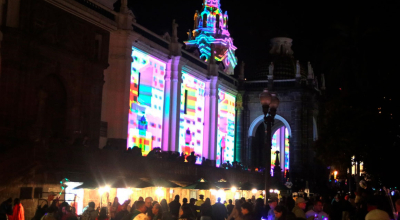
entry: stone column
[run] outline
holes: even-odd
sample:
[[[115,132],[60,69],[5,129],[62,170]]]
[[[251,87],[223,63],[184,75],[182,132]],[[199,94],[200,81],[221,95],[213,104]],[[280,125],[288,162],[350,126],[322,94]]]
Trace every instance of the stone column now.
[[[173,54],[167,64],[167,69],[165,77],[164,102],[163,130],[162,150],[166,151],[179,151],[179,120],[180,108],[181,88],[182,78],[180,60],[181,56],[173,56]]]
[[[167,68],[165,77],[164,102],[163,131],[162,149],[165,151],[179,151],[179,122],[181,90],[182,76],[182,65],[180,61],[181,55],[181,50],[182,44],[178,43],[177,31],[178,25],[173,19],[172,26],[172,32],[171,41],[169,45],[169,60],[167,64]]]
[[[236,128],[235,143],[234,160],[238,162],[242,162],[241,159],[242,155],[241,154],[243,142],[243,105],[242,94],[238,93],[236,100],[236,122],[235,124]]]
[[[210,89],[210,129],[209,144],[210,148],[209,153],[209,157],[212,161],[217,159],[217,150],[218,144],[217,146],[218,125],[218,102],[219,104],[218,95],[218,76],[211,76]]]
[[[17,28],[19,27],[19,23],[20,5],[20,0],[12,0],[8,1],[7,13],[6,24],[7,27]]]
[[[132,57],[132,43],[141,36],[132,31],[132,23],[134,18],[133,14],[127,11],[118,13],[117,18],[119,29],[110,33],[109,58],[109,66],[104,73],[104,81],[102,101],[102,105],[101,122],[108,122],[107,131],[107,137],[100,137],[99,144],[99,148],[105,146],[108,141],[115,143],[118,148],[126,148],[127,143],[126,142],[128,131],[129,100],[131,71]]]
[[[206,81],[205,86],[205,95],[204,100],[205,98],[204,105],[204,124],[203,143],[203,157],[207,158],[205,159],[210,159],[209,151],[210,147],[209,136],[210,138],[210,130],[211,124],[210,126],[211,121],[210,116],[210,81]]]

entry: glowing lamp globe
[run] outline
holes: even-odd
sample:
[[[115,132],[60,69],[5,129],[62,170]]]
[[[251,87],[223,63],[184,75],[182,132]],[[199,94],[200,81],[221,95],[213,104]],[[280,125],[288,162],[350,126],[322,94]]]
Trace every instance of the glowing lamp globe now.
[[[259,98],[260,98],[260,102],[263,108],[263,113],[266,115],[268,112],[269,106],[271,102],[271,100],[272,98],[270,93],[269,93],[268,89],[264,89],[262,93],[260,93]]]
[[[272,93],[271,96],[270,108],[273,109],[277,109],[280,103],[280,102],[277,96],[276,97],[276,93]]]

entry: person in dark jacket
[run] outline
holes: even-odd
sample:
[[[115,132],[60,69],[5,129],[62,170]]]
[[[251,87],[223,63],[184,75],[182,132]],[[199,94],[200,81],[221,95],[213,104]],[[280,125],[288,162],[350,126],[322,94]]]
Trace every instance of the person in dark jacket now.
[[[242,218],[244,220],[255,220],[255,219],[252,213],[252,205],[249,203],[246,202],[241,205],[241,210],[243,215]]]
[[[174,201],[172,201],[169,205],[169,207],[172,219],[178,219],[179,217],[179,212],[181,205],[179,202],[180,197],[178,196],[180,195],[176,195]]]
[[[0,208],[0,220],[7,220],[7,215],[11,215],[10,216],[13,214],[12,199],[13,198],[10,198],[5,201],[1,203]]]
[[[212,209],[211,202],[209,198],[208,197],[202,205],[201,204],[200,211],[200,216],[201,214],[200,220],[211,220],[212,218]]]
[[[179,220],[195,220],[195,218],[196,218],[194,214],[190,208],[189,206],[182,206],[180,210],[179,216]]]
[[[235,206],[231,203],[233,203],[232,199],[229,199],[228,203],[229,202],[229,204],[227,206],[228,217],[232,212],[234,207]]]
[[[212,219],[215,220],[225,220],[226,217],[227,219],[227,210],[224,204],[221,203],[221,198],[217,198],[217,203],[215,203],[212,207]]]

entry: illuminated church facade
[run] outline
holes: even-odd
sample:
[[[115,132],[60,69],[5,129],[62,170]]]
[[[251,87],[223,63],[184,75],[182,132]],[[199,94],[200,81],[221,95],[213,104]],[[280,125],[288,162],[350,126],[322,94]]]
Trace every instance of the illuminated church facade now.
[[[26,85],[23,98],[2,97],[2,102],[15,103],[2,110],[1,117],[6,120],[0,125],[5,132],[2,138],[26,136],[27,140],[38,140],[48,143],[52,137],[68,137],[71,143],[78,138],[89,139],[88,146],[95,148],[111,147],[123,150],[137,146],[145,157],[152,149],[159,147],[163,150],[187,154],[194,152],[197,157],[196,163],[201,164],[205,158],[218,167],[225,163],[237,161],[251,168],[264,167],[265,155],[263,140],[264,127],[262,110],[258,96],[265,87],[277,93],[280,103],[273,128],[273,140],[271,153],[272,167],[275,167],[276,151],[280,152],[280,165],[286,176],[289,172],[291,177],[311,178],[313,152],[312,145],[318,137],[318,100],[325,89],[323,75],[317,78],[310,63],[301,63],[294,58],[290,38],[272,38],[270,54],[256,72],[245,72],[244,63],[238,65],[233,40],[229,32],[229,18],[218,0],[204,0],[201,11],[195,11],[193,30],[188,32],[188,39],[182,44],[177,39],[178,24],[172,21],[172,35],[159,36],[137,23],[125,0],[121,1],[120,11],[116,12],[94,1],[88,4],[72,0],[34,0],[40,6],[31,24],[22,14],[30,6],[22,4],[21,11],[13,4],[3,5],[9,12],[2,24],[5,28],[0,33],[1,94],[10,94],[17,90],[17,75]],[[34,53],[23,54],[28,61],[18,66],[20,50],[13,50],[19,38],[13,38],[14,30],[25,28],[32,24],[32,33],[39,33],[29,46]],[[59,17],[74,18],[66,26],[64,35],[51,28],[51,21],[57,22]],[[51,11],[59,10],[58,16],[39,12],[47,9]],[[22,109],[33,109],[29,114],[15,114]],[[240,67],[239,76],[234,76],[234,69]],[[85,54],[78,58],[79,50],[86,50]],[[14,127],[23,123],[25,127]],[[17,100],[27,100],[23,104]],[[85,36],[78,34],[85,31]]]

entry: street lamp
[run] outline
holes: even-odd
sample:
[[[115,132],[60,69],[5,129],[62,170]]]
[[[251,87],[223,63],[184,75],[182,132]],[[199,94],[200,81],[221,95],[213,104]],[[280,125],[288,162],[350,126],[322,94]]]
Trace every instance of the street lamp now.
[[[272,135],[271,130],[275,115],[276,115],[276,111],[279,105],[279,100],[276,95],[275,93],[269,93],[268,89],[264,89],[262,93],[261,92],[259,96],[263,111],[264,117],[264,123],[266,128],[265,135],[265,151],[266,155],[265,170],[265,193],[266,191],[265,199],[265,203],[267,203],[267,198],[269,197],[270,193],[270,183],[271,157]]]

